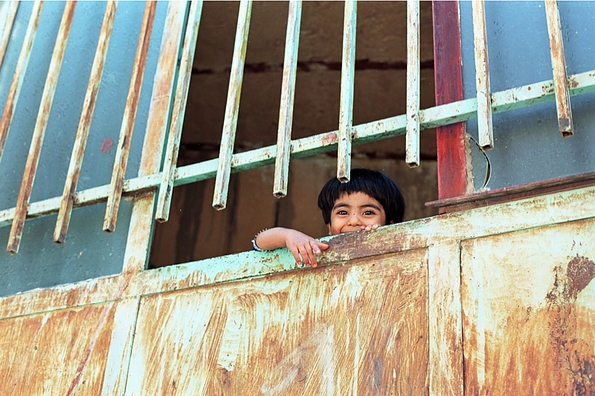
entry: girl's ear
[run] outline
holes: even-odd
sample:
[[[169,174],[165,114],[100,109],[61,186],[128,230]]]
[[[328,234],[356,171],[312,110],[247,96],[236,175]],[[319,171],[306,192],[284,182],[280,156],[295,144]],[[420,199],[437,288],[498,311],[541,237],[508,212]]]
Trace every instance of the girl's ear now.
[[[328,224],[327,225],[329,233],[328,235],[332,235],[331,229],[331,225],[330,223]]]
[[[389,224],[394,224],[394,222],[392,219]]]

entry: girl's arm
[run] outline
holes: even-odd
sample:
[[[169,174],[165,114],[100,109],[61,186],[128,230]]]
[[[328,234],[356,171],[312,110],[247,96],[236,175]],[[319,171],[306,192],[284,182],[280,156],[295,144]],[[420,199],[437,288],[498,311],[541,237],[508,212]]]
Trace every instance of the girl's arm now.
[[[257,234],[253,240],[255,248],[262,250],[273,250],[279,248],[287,247],[292,253],[297,263],[315,267],[317,266],[315,255],[319,254],[324,250],[328,249],[329,245],[321,242],[307,235],[296,230],[280,227],[276,227],[270,229],[264,230]]]

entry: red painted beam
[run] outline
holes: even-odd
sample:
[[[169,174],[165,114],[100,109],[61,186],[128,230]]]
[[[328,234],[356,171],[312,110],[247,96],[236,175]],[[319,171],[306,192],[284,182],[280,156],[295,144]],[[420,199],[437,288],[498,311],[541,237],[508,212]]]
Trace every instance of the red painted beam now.
[[[463,100],[461,48],[459,5],[458,1],[433,1],[433,17],[435,73],[435,96],[437,105]],[[467,164],[465,148],[465,134],[466,130],[464,122],[436,128],[437,145],[438,197],[442,199],[463,195],[467,193]]]

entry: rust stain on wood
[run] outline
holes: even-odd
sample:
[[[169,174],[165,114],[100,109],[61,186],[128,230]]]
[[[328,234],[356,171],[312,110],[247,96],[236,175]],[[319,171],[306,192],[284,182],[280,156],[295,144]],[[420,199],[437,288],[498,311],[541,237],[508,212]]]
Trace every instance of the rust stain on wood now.
[[[589,251],[594,224],[591,220],[578,223],[557,226],[550,229],[531,230],[492,238],[480,242],[473,248],[467,244],[466,261],[475,256],[474,260],[464,264],[463,285],[464,313],[463,318],[464,338],[465,392],[471,394],[487,394],[497,390],[504,394],[590,395],[595,393],[595,359],[592,328],[595,318],[592,287],[595,276],[595,262],[585,255],[578,253],[563,257],[569,251]],[[482,268],[471,269],[472,264],[480,262]],[[519,241],[523,241],[523,249],[518,249]],[[567,262],[556,265],[551,260]]]
[[[146,367],[146,375],[127,389],[130,393],[187,394],[321,394],[331,395],[354,394],[412,394],[427,393],[428,326],[427,321],[427,276],[425,252],[412,251],[403,254],[356,260],[347,265],[328,267],[306,273],[294,272],[249,281],[203,288],[191,289],[147,297],[142,301],[131,367]],[[175,369],[169,362],[178,362]]]
[[[0,321],[0,357],[3,363],[0,367],[0,375],[3,379],[2,388],[4,394],[26,395],[57,394],[67,394],[68,389],[75,389],[72,385],[73,378],[77,378],[76,393],[88,395],[100,395],[107,355],[111,341],[112,315],[105,315],[104,323],[101,323],[102,313],[108,305],[91,306],[16,318]],[[88,329],[100,329],[95,340],[92,336],[93,332]]]
[[[578,255],[569,262],[565,273],[561,266],[554,267],[555,280],[551,291],[546,295],[548,317],[547,322],[550,332],[550,346],[554,353],[556,364],[551,373],[555,382],[562,386],[559,390],[566,394],[583,395],[589,395],[595,393],[595,357],[593,353],[593,346],[589,344],[588,340],[577,338],[577,324],[581,322],[577,314],[577,308],[575,304],[578,294],[588,286],[595,276],[595,263],[587,258]],[[589,324],[582,322],[583,326],[590,327]]]

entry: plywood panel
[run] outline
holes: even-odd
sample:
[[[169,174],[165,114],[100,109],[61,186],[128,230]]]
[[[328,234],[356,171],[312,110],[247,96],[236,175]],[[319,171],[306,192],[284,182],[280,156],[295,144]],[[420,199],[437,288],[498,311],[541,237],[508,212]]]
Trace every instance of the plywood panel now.
[[[427,394],[428,329],[427,316],[427,254],[425,248],[407,252],[354,260],[346,264],[321,267],[314,271],[297,271],[245,282],[230,283],[149,296],[142,299],[133,349],[126,395],[164,394],[173,395],[254,394],[315,394],[334,395],[357,394]]]
[[[462,295],[464,340],[465,394],[568,395],[594,394],[595,390],[595,363],[593,329],[595,318],[595,264],[594,220],[590,219],[465,241],[462,245]]]
[[[4,395],[100,395],[106,366],[106,360],[111,339],[113,323],[114,304],[109,303],[74,309],[70,309],[8,319],[0,320],[0,393]]]

